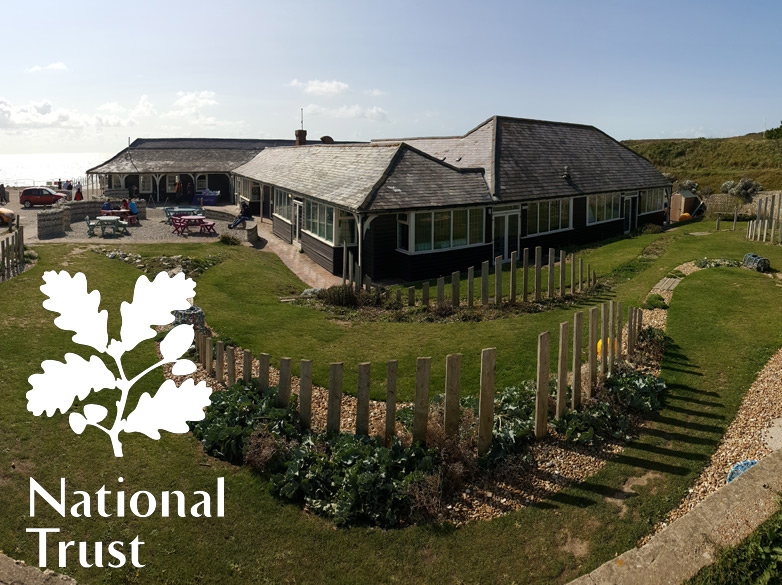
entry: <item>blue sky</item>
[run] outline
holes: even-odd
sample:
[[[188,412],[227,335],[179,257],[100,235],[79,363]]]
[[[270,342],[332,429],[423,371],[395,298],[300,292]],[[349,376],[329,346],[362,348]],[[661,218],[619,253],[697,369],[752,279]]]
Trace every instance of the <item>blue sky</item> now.
[[[593,124],[618,139],[740,135],[779,125],[782,114],[780,62],[782,2],[491,1],[360,1],[138,0],[130,2],[46,1],[4,2],[3,52],[0,56],[0,153],[117,151],[137,137],[251,137],[292,138],[303,107],[305,127],[312,138],[328,134],[338,140],[367,140],[371,138],[463,134],[494,114]]]

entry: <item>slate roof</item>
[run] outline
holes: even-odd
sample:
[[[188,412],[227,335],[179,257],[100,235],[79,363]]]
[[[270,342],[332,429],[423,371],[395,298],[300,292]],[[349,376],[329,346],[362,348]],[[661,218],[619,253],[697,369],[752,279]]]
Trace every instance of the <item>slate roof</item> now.
[[[294,140],[209,139],[176,138],[172,139],[142,139],[136,140],[128,147],[107,161],[88,170],[87,173],[149,174],[156,173],[169,174],[183,172],[200,172],[227,173],[250,160],[265,148],[295,144]]]
[[[234,170],[237,174],[354,211],[383,211],[490,203],[491,199],[480,170],[459,169],[441,162],[407,145],[390,144],[386,145],[320,145],[267,149],[260,153],[251,161]]]
[[[670,182],[647,160],[593,126],[496,116],[487,120],[463,136],[436,138],[428,137],[372,141],[381,144],[405,142],[455,166],[480,166],[486,170],[485,179],[491,193],[500,201],[517,201],[570,196],[593,193],[663,187],[670,186]],[[566,165],[568,169],[569,180],[563,177]]]

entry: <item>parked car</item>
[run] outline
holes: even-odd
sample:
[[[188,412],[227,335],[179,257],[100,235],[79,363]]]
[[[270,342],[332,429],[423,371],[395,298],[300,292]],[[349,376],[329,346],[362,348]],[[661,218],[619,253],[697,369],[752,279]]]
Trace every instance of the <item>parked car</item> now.
[[[47,187],[35,187],[22,190],[20,194],[20,204],[27,208],[29,208],[35,205],[50,205],[56,203],[61,200],[67,199],[65,194],[55,192],[55,191]]]
[[[14,212],[10,209],[4,207],[0,207],[0,225],[9,225],[13,224],[15,220],[15,216]]]

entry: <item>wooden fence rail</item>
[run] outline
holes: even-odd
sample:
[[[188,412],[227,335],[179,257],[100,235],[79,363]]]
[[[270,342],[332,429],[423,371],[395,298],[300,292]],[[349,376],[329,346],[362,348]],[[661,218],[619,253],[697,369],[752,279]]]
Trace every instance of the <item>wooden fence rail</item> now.
[[[638,347],[638,336],[643,326],[643,312],[636,307],[627,307],[626,352],[623,352],[623,304],[611,302],[600,306],[601,318],[598,322],[598,306],[588,310],[588,332],[583,331],[584,312],[574,312],[572,330],[568,322],[560,323],[556,373],[551,372],[551,334],[543,331],[538,338],[534,434],[537,439],[545,438],[550,414],[559,419],[569,410],[580,410],[585,400],[592,398],[598,385],[611,375],[624,358],[629,362],[635,361]],[[494,418],[496,348],[488,348],[481,351],[480,385],[477,417],[479,454],[483,455],[491,449]],[[230,386],[236,381],[234,348],[218,340],[215,344],[213,373],[213,338],[200,332],[195,337],[198,359],[209,375],[214,375],[219,385]],[[427,443],[430,403],[431,357],[418,357],[416,364],[412,430],[413,442]],[[460,402],[460,373],[462,353],[446,356],[445,370],[444,431],[447,437],[458,440],[461,411]],[[329,370],[326,412],[326,432],[333,433],[340,432],[343,389],[343,363],[331,363]],[[355,424],[355,434],[370,435],[370,398],[371,362],[358,363]],[[390,444],[396,432],[397,388],[397,360],[390,360],[386,368],[385,426],[381,433],[386,444]],[[298,405],[299,419],[304,428],[312,428],[313,363],[309,360],[300,360]],[[258,378],[253,376],[253,353],[249,350],[243,350],[241,381],[248,383],[254,377],[265,391],[270,385],[271,358],[267,353],[258,354]],[[290,405],[292,387],[292,358],[282,357],[279,361],[277,389],[277,402],[282,408]],[[549,386],[552,379],[556,382],[555,410],[549,414]],[[588,349],[585,361],[583,343],[584,332],[587,338]],[[568,387],[571,392],[571,402],[567,403]],[[582,376],[584,366],[588,374]]]
[[[17,224],[16,231],[10,234],[4,235],[0,241],[0,281],[5,281],[24,272],[25,261],[24,256],[24,227]]]

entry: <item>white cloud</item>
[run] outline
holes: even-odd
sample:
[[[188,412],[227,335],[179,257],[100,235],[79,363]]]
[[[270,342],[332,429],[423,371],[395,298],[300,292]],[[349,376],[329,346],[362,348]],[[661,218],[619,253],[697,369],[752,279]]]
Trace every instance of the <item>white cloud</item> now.
[[[96,127],[107,127],[130,126],[134,124],[133,120],[122,118],[110,110],[93,114],[85,114],[78,111],[55,107],[50,101],[46,100],[16,106],[5,100],[0,100],[0,128],[12,130],[27,130],[45,128],[77,129],[89,126]]]
[[[216,94],[210,91],[190,92],[186,93],[181,91],[177,93],[177,98],[174,103],[174,108],[167,112],[161,114],[161,118],[176,119],[184,120],[191,124],[204,125],[216,125],[220,124],[216,118],[204,114],[201,110],[206,107],[218,105],[218,101],[215,98]]]
[[[28,72],[37,72],[49,70],[54,71],[65,71],[69,69],[64,63],[60,62],[56,62],[45,66],[36,65],[28,69]]]
[[[369,90],[365,90],[364,94],[374,97],[379,97],[387,94],[385,93],[388,93],[384,91],[379,89],[371,89]]]
[[[292,87],[303,88],[304,92],[308,94],[323,96],[331,96],[344,94],[350,91],[348,84],[336,80],[326,81],[312,80],[305,82],[294,79],[288,84]]]
[[[327,108],[314,104],[310,104],[304,107],[304,111],[305,115],[320,116],[343,119],[367,119],[377,121],[382,121],[387,119],[388,115],[385,110],[377,106],[367,107],[363,107],[359,105],[344,105],[337,108]]]

